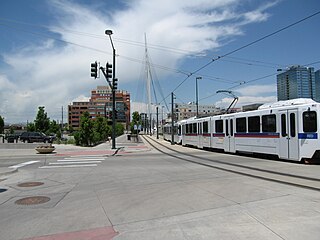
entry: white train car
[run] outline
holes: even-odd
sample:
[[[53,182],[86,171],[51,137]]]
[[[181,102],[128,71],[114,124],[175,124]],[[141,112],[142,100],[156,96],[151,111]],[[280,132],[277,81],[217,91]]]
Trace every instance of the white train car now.
[[[174,142],[178,144],[181,144],[182,142],[182,125],[183,121],[181,121],[179,122],[174,124]],[[163,125],[163,136],[164,140],[171,141],[172,139],[172,127],[171,123],[170,123]]]
[[[319,127],[320,111],[320,104],[309,99],[296,99],[294,100],[282,101],[272,104],[267,104],[262,106],[257,110],[252,111],[221,115],[197,119],[195,118],[187,120],[182,123],[182,145],[195,146],[199,148],[207,148],[220,149],[226,152],[236,153],[237,152],[245,152],[267,154],[275,155],[282,159],[298,161],[305,159],[320,158],[320,144],[319,137],[320,131]]]

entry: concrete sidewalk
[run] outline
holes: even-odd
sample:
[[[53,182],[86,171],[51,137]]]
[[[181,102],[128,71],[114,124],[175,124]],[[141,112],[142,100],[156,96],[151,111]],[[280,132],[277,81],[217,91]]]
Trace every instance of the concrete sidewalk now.
[[[116,138],[116,149],[112,149],[112,145],[111,141],[100,144],[94,147],[84,147],[72,145],[60,144],[52,144],[56,148],[54,152],[50,154],[45,154],[48,157],[57,156],[96,155],[108,155],[123,154],[127,154],[144,151],[148,151],[151,149],[143,142],[142,138],[138,135],[138,139],[134,139],[128,140],[127,134],[125,134]],[[44,145],[41,143],[0,143],[0,158],[6,158],[4,159],[19,157],[42,157],[44,154],[40,154],[34,149],[40,145]],[[6,175],[17,172],[17,169],[11,169],[3,167],[0,167],[0,176]]]

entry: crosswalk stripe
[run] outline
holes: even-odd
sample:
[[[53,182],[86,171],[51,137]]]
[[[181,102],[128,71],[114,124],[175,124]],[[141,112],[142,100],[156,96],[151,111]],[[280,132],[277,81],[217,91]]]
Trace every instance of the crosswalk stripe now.
[[[64,158],[63,161],[79,161],[77,160],[82,161],[95,161],[95,160],[99,161],[103,161],[106,159],[104,158],[81,158],[77,157],[79,158]],[[57,160],[60,161],[62,160]]]
[[[47,166],[43,166],[38,168],[44,169],[55,168],[67,168],[82,167],[95,167],[98,165],[96,164],[79,164],[77,165],[57,165],[51,166],[53,165]]]
[[[61,168],[66,167],[64,168],[79,167],[96,167],[98,163],[101,163],[101,161],[105,161],[107,157],[104,157],[100,155],[89,155],[85,156],[73,156],[67,157],[63,159],[59,159],[55,162],[48,163],[48,164],[49,165],[38,167],[43,169],[50,168]]]
[[[63,162],[49,163],[49,165],[57,165],[72,164],[79,164],[77,163],[84,164],[90,164],[97,163],[101,163],[101,161],[75,161],[69,162],[69,161],[67,162]]]

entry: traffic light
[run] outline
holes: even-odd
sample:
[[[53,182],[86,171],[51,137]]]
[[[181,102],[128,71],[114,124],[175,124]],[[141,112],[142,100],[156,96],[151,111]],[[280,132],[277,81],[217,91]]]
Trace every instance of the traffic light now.
[[[93,62],[95,63],[91,63],[91,77],[94,77],[96,80],[98,73],[98,66],[97,62]]]
[[[118,85],[118,79],[116,78],[114,79],[113,80],[113,89],[116,90]]]
[[[106,66],[106,77],[109,78],[107,79],[112,78],[112,64],[109,64],[107,61]]]

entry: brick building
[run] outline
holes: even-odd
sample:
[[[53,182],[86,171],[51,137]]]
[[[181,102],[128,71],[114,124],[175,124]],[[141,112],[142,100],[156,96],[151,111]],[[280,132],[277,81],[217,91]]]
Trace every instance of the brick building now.
[[[68,113],[69,125],[76,129],[80,126],[80,118],[83,112],[87,111],[93,119],[98,116],[102,116],[108,118],[112,118],[112,90],[107,86],[98,86],[97,89],[92,90],[90,99],[86,102],[74,102],[68,106]],[[127,91],[117,90],[116,93],[116,121],[119,123],[123,123],[127,130],[130,123],[130,95]]]

